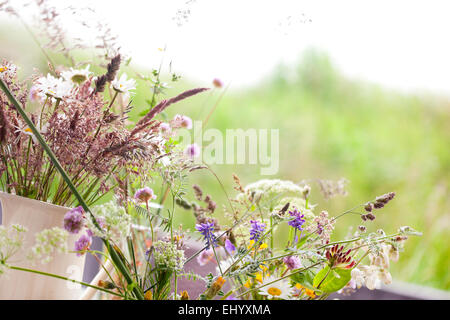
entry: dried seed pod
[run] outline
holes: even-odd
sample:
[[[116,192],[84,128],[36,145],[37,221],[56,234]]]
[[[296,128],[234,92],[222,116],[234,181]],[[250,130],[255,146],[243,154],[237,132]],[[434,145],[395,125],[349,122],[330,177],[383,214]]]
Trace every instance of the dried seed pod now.
[[[202,200],[203,194],[202,189],[197,185],[193,185],[192,187],[194,191],[196,199],[200,201]]]
[[[376,219],[374,218],[376,218],[374,214],[370,213],[366,215],[368,217],[366,218],[372,221]]]
[[[375,202],[374,204],[374,208],[377,209],[383,208],[384,207],[384,203],[380,202]]]
[[[368,212],[371,212],[372,211],[374,207],[373,203],[369,202],[365,205],[364,209]]]

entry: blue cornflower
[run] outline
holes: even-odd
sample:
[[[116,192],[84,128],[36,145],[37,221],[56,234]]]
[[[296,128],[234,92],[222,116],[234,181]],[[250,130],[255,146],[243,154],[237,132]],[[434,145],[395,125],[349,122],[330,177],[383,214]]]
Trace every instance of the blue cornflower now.
[[[296,208],[294,208],[294,211],[289,211],[289,213],[291,217],[295,217],[294,219],[288,222],[288,226],[289,225],[296,229],[300,231],[304,230],[303,229],[302,227],[305,222],[304,215]]]
[[[217,244],[217,239],[215,235],[214,234],[214,228],[215,230],[214,222],[208,222],[210,223],[206,223],[196,224],[196,229],[203,235],[206,242],[206,250],[207,248],[208,250],[211,245],[216,246]]]
[[[265,223],[259,223],[259,222],[254,220],[250,220],[251,225],[250,236],[251,234],[250,240],[254,240],[255,242],[259,242],[258,241],[264,232],[266,225]]]

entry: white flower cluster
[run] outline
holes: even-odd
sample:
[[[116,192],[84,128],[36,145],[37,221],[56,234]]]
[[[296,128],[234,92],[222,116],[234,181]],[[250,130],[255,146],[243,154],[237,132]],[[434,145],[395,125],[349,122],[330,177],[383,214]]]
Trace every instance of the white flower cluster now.
[[[103,231],[100,231],[93,223],[90,217],[87,218],[87,227],[92,231],[94,235],[101,237],[105,237],[114,241],[119,242],[128,236],[131,230],[131,216],[127,214],[124,208],[120,206],[119,207],[114,199],[109,202],[101,205],[95,206],[90,210],[96,218]]]
[[[8,260],[22,248],[24,239],[24,233],[28,230],[22,226],[17,224],[13,224],[8,228],[0,224],[0,276],[4,273],[8,267]]]
[[[261,202],[273,202],[276,204],[281,203],[282,197],[292,197],[303,198],[305,187],[308,188],[308,186],[302,187],[289,180],[271,179],[263,179],[247,185],[244,189],[246,195],[251,195],[252,193],[257,200],[259,198]],[[245,196],[244,194],[239,194],[237,200],[243,200]]]
[[[44,264],[51,261],[55,253],[68,253],[67,239],[68,241],[68,231],[58,227],[54,227],[50,229],[45,229],[35,235],[35,245],[31,248],[31,252],[28,254],[28,258],[33,262],[42,261],[40,262]]]
[[[370,290],[379,289],[382,283],[387,285],[392,283],[392,277],[389,271],[390,262],[390,258],[396,258],[392,255],[393,249],[392,245],[386,244],[382,244],[380,250],[376,253],[369,253],[370,265],[362,265],[357,268],[354,268],[351,272],[352,278],[348,285],[354,289],[359,288],[364,285]]]
[[[177,249],[176,245],[169,242],[159,240],[154,243],[154,253],[153,253],[155,264],[160,268],[166,269],[172,271],[177,271],[182,270],[185,260],[184,251]]]

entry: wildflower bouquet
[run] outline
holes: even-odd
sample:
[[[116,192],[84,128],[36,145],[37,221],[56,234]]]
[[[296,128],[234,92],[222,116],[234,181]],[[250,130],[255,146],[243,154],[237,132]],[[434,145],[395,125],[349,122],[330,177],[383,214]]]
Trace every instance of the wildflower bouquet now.
[[[68,234],[77,235],[78,239],[70,253],[78,255],[92,254],[99,262],[101,273],[92,283],[84,283],[61,276],[16,266],[15,255],[23,249],[23,235],[27,230],[20,225],[0,226],[0,275],[11,269],[77,282],[103,298],[143,300],[230,299],[325,299],[333,292],[347,293],[363,286],[373,289],[392,281],[389,271],[390,260],[396,261],[407,237],[421,234],[410,227],[400,227],[396,232],[388,233],[382,230],[372,230],[370,223],[395,196],[392,191],[334,216],[319,210],[310,201],[311,186],[275,179],[264,179],[243,187],[238,177],[234,176],[236,196],[220,206],[197,185],[192,185],[193,197],[189,196],[187,188],[189,174],[197,169],[213,173],[209,166],[193,161],[200,151],[195,144],[182,151],[178,146],[177,129],[191,129],[192,121],[187,116],[177,115],[169,122],[156,119],[169,106],[207,90],[203,88],[188,90],[172,98],[157,101],[164,85],[160,80],[158,71],[153,71],[152,85],[153,93],[148,107],[134,123],[127,117],[134,105],[129,101],[137,82],[119,71],[124,58],[118,53],[111,56],[106,55],[105,72],[94,75],[89,65],[55,68],[51,62],[48,75],[37,74],[25,81],[18,81],[15,65],[4,59],[0,65],[0,189],[9,193],[70,207],[61,221],[61,227],[41,231],[27,258],[49,261],[55,252],[67,252],[66,241]],[[361,221],[356,232],[343,239],[332,239],[337,219],[349,214],[360,215]],[[195,232],[174,224],[174,217],[182,210],[191,210],[196,221]],[[189,287],[179,291],[179,281],[184,278],[193,279],[202,292],[197,297]],[[201,247],[191,255],[186,255],[189,237],[201,242]],[[102,239],[106,251],[91,250],[94,235]],[[185,270],[190,261],[199,264],[195,271]],[[213,264],[216,271],[205,274],[201,270]],[[154,188],[159,181],[161,194],[155,195]],[[333,192],[328,188],[324,194],[329,198]],[[114,194],[110,201],[103,201],[108,194]],[[320,184],[320,189],[327,189],[328,182]],[[221,87],[222,83],[215,79],[214,86]],[[224,215],[228,222],[218,223]],[[55,35],[55,43],[63,43]],[[62,52],[69,58],[69,49]],[[336,189],[343,189],[341,181]],[[43,13],[54,12],[46,8]]]

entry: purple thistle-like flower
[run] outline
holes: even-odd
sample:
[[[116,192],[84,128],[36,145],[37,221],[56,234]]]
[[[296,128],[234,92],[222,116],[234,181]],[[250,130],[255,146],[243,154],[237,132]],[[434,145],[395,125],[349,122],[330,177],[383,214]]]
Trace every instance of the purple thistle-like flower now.
[[[203,235],[206,242],[206,250],[207,248],[208,250],[211,245],[216,246],[217,244],[217,240],[215,235],[214,234],[214,222],[208,222],[210,223],[206,223],[196,224],[196,229]]]
[[[149,201],[156,198],[156,196],[151,188],[147,187],[143,187],[145,188],[139,189],[137,190],[134,196],[135,199],[145,202]]]
[[[303,267],[303,266],[299,257],[293,256],[289,256],[284,258],[283,257],[283,262],[286,264],[287,268],[291,270],[296,269]]]
[[[250,220],[251,225],[250,236],[251,234],[250,240],[255,240],[253,241],[258,242],[260,238],[264,232],[266,227],[266,224],[264,223],[259,223],[259,222],[254,220]]]
[[[82,229],[84,225],[83,216],[84,211],[82,207],[80,206],[75,208],[74,208],[67,212],[64,217],[64,229],[68,231],[69,233],[76,234]]]
[[[81,256],[86,252],[84,251],[88,250],[92,242],[92,238],[85,234],[84,233],[75,243],[75,251],[79,251],[77,252],[77,256]]]
[[[229,239],[226,239],[225,244],[225,249],[226,249],[228,253],[232,255],[236,251],[236,247],[233,245]]]
[[[295,217],[294,219],[288,222],[288,226],[289,225],[296,229],[300,231],[304,230],[303,229],[302,227],[305,222],[304,215],[296,208],[294,208],[294,211],[289,211],[289,213],[291,217]]]

